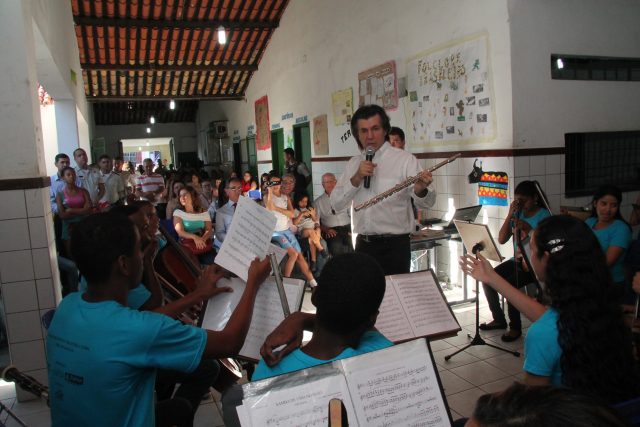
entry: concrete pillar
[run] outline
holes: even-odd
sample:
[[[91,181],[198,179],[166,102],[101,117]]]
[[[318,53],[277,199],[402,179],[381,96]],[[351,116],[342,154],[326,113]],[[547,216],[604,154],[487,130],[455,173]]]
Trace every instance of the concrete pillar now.
[[[2,57],[0,64],[0,130],[0,145],[2,152],[0,159],[0,265],[0,281],[8,342],[11,361],[19,369],[46,384],[47,380],[44,338],[46,333],[41,326],[41,315],[56,306],[60,288],[51,211],[48,196],[50,184],[46,174],[39,105],[37,97],[37,82],[31,1],[5,0],[0,15],[0,53]],[[34,397],[18,388],[17,394],[19,401]]]

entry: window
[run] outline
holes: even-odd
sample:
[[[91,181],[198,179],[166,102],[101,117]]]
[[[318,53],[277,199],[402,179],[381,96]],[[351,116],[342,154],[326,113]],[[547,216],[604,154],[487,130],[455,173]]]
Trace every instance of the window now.
[[[640,81],[640,58],[605,57],[551,54],[551,79],[574,80],[622,81]]]

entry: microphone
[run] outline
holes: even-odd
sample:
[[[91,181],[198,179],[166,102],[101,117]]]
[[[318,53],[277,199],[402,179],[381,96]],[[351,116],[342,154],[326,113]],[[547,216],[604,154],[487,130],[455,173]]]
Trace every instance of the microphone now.
[[[372,161],[375,154],[375,149],[372,147],[368,147],[365,153],[365,157],[366,161]],[[365,176],[364,179],[364,188],[369,189],[370,187],[370,183],[371,177],[369,176]]]

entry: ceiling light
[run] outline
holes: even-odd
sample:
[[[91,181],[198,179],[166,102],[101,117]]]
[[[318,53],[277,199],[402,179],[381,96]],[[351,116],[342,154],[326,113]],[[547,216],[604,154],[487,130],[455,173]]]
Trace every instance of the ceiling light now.
[[[150,117],[150,123],[153,124],[155,123],[155,119],[153,115]]]
[[[226,34],[225,30],[223,26],[220,26],[218,29],[218,40],[220,44],[225,44],[226,42]]]
[[[169,107],[172,110],[176,109],[175,108],[175,102],[174,100],[170,100]]]
[[[148,142],[147,141],[146,146],[150,146],[150,143]]]
[[[139,151],[143,150],[142,149],[142,147],[139,147]]]
[[[147,133],[151,133],[151,128],[149,127],[147,127],[146,130]]]

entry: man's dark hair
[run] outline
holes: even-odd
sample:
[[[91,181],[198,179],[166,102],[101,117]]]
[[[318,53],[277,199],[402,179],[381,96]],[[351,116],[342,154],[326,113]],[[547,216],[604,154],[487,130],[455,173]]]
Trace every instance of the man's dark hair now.
[[[115,159],[113,160],[118,161],[124,161],[123,157],[121,156],[117,156],[113,158]]]
[[[75,157],[77,152],[80,151],[84,152],[86,155],[86,151],[82,148],[77,148],[73,151],[72,155],[73,153],[74,159]]]
[[[106,154],[102,154],[99,158],[98,161],[100,161],[104,159],[109,159],[110,161],[111,157],[110,156]]]
[[[67,154],[63,153],[60,153],[55,156],[55,163],[58,163],[59,160],[64,158],[69,159],[69,156]]]
[[[381,123],[384,130],[387,136],[391,129],[390,120],[388,116],[383,108],[374,104],[369,105],[365,105],[361,107],[356,111],[352,117],[351,122],[351,130],[352,134],[356,141],[360,149],[362,149],[362,145],[358,137],[358,129],[357,124],[358,120],[368,119],[376,115],[379,115],[381,119]]]
[[[397,136],[403,141],[405,141],[405,134],[403,130],[401,128],[397,127],[393,126],[395,127],[391,127],[390,132],[389,130],[388,135],[393,135]]]
[[[111,212],[91,215],[74,226],[71,233],[71,251],[78,268],[89,283],[98,282],[103,282],[109,279],[114,262],[121,256],[133,256],[136,237],[135,226],[125,215]]]
[[[318,281],[318,285],[314,292],[313,301],[317,309],[317,318],[319,323],[329,331],[340,334],[348,334],[361,327],[373,326],[367,324],[371,317],[377,313],[385,293],[386,285],[384,272],[374,258],[369,255],[361,253],[350,253],[339,255],[329,260],[323,269]]]
[[[284,148],[284,153],[288,154],[294,158],[295,158],[295,153],[294,149],[290,148],[286,148],[285,150]]]
[[[120,215],[128,217],[135,214],[140,210],[140,206],[136,204],[130,204],[128,205],[118,205],[111,209],[110,212],[116,215]]]

